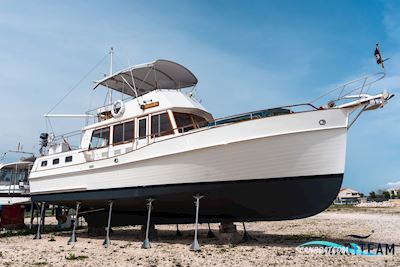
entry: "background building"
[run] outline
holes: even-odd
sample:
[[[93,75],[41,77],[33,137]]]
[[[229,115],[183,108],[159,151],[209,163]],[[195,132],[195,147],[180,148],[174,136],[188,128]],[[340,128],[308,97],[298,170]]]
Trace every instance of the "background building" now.
[[[400,198],[400,188],[394,188],[386,190],[390,193],[390,197],[393,198]]]
[[[361,197],[362,199],[363,195],[357,191],[349,188],[342,188],[339,193],[334,203],[337,204],[357,204],[361,202]]]

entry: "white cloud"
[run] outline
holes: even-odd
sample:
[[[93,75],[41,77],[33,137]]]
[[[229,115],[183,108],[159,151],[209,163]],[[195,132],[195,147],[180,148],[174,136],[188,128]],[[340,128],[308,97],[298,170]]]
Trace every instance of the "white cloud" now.
[[[398,182],[390,182],[385,185],[385,189],[399,189],[400,187],[400,181],[396,181]]]

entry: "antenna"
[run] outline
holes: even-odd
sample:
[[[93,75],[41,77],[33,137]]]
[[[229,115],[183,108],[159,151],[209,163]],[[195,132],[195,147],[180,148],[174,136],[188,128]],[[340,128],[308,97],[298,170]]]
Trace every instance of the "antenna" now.
[[[113,72],[113,55],[114,51],[112,46],[110,49],[109,55],[110,53],[110,71],[109,75],[111,76]],[[109,104],[112,104],[112,91],[110,88],[108,91],[108,96]]]
[[[113,71],[113,55],[114,51],[112,46],[110,49],[109,55],[110,53],[110,76],[112,75]]]

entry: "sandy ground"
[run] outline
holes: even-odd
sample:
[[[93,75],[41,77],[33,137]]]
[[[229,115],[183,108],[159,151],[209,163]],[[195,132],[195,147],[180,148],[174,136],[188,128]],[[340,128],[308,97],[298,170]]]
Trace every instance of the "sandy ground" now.
[[[217,232],[218,224],[211,225],[217,238],[207,239],[207,224],[201,225],[199,237],[202,252],[193,252],[189,250],[193,235],[193,225],[179,226],[184,236],[180,237],[175,237],[175,226],[157,226],[159,239],[151,241],[152,248],[147,250],[140,248],[143,240],[139,227],[115,228],[111,238],[113,243],[107,248],[102,247],[103,237],[89,237],[83,229],[78,234],[78,242],[73,246],[66,245],[69,238],[68,232],[43,234],[41,240],[32,240],[33,235],[6,237],[0,238],[0,265],[5,266],[216,266],[265,266],[269,265],[282,266],[400,266],[400,212],[398,208],[384,211],[364,210],[358,211],[342,209],[338,211],[328,211],[307,219],[279,222],[246,223],[247,231],[258,240],[232,245],[231,241],[242,234],[242,225],[238,224],[238,235],[221,234]],[[395,243],[395,255],[374,256],[336,255],[330,255],[312,254],[295,250],[298,245],[313,240],[322,240],[340,243],[372,243],[376,248],[377,243],[390,244]],[[365,235],[372,233],[371,237],[363,240],[347,236],[352,234]],[[51,218],[46,221],[51,222]]]

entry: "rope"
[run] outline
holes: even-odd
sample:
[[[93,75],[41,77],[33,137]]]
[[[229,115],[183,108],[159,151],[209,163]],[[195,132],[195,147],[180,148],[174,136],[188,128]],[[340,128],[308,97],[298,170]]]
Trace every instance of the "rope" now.
[[[66,95],[65,95],[56,103],[54,107],[50,109],[50,110],[47,114],[51,113],[58,105],[64,101],[66,97],[67,97],[83,82],[98,66],[102,64],[104,60],[108,57],[109,53],[107,53],[91,70],[83,76],[83,78],[79,80],[77,84],[76,84],[68,91]]]

